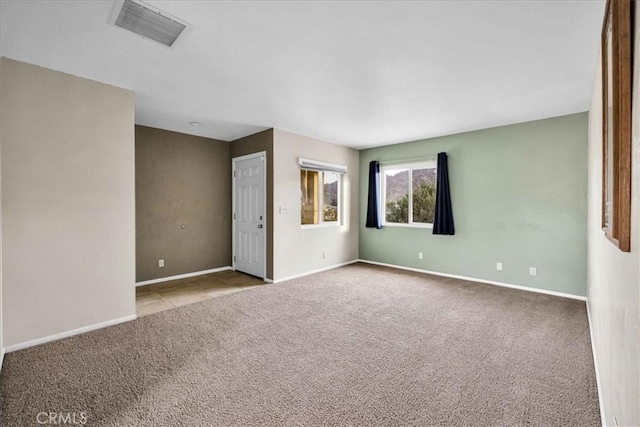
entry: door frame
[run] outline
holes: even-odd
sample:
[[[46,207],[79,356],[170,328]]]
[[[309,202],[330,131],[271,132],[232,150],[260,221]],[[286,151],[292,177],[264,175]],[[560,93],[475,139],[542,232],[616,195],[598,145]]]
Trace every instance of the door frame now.
[[[263,187],[264,191],[263,200],[263,206],[264,218],[263,227],[264,233],[263,246],[263,281],[267,276],[267,239],[268,223],[267,200],[267,155],[266,151],[262,151],[232,158],[232,204],[231,208],[232,226],[232,270],[236,272],[236,262],[235,258],[236,244],[236,218],[235,214],[236,210],[236,162],[246,160],[253,158],[264,157],[263,161],[264,165],[263,170]]]

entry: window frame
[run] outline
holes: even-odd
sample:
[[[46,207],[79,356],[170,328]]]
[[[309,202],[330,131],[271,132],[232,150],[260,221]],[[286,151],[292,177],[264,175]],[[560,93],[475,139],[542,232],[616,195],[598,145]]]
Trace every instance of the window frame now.
[[[318,173],[318,182],[316,190],[316,201],[318,220],[318,224],[302,224],[302,207],[301,205],[299,211],[301,216],[299,221],[301,229],[305,229],[331,227],[338,227],[342,225],[342,195],[343,173],[333,170],[324,170],[312,168],[300,167],[300,171],[314,172]],[[324,183],[320,175],[327,172],[334,173],[337,175],[337,190],[336,199],[338,204],[337,209],[337,221],[324,221],[323,216],[324,194]]]
[[[605,14],[601,36],[602,69],[602,207],[601,227],[606,238],[622,252],[631,252],[631,148],[632,80],[633,70],[631,45],[632,35],[631,25],[632,17],[632,2],[624,1],[608,0],[605,7]],[[611,181],[611,215],[607,223],[608,181]],[[610,150],[612,158],[607,158]],[[611,130],[607,127],[611,122]]]
[[[379,211],[382,215],[382,226],[413,228],[420,228],[433,229],[433,223],[427,223],[413,222],[413,197],[412,174],[413,170],[426,169],[435,169],[437,178],[437,160],[423,161],[382,164],[380,166],[380,202]],[[409,193],[408,202],[408,223],[400,223],[388,222],[386,218],[387,214],[386,209],[386,170],[402,170],[404,169],[408,170],[409,182],[410,187],[408,193]],[[437,181],[436,186],[437,189]]]

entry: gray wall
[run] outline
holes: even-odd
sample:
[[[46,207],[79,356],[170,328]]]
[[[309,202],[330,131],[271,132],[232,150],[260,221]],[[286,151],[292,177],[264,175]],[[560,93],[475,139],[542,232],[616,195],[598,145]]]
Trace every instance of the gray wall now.
[[[600,66],[595,78],[589,120],[588,200],[588,304],[595,355],[595,360],[598,372],[604,424],[614,426],[614,416],[620,426],[640,426],[640,221],[640,122],[638,115],[640,104],[640,32],[636,24],[633,87],[632,152],[632,201],[631,224],[631,252],[625,253],[618,250],[605,236],[601,228],[602,206],[602,76]],[[636,23],[640,22],[640,8],[636,8]]]
[[[0,114],[2,151],[3,263],[4,346],[10,346],[72,330],[135,315],[134,102],[134,92],[9,59],[2,57]]]
[[[212,269],[231,265],[231,181],[230,146],[227,142],[141,126],[135,126],[136,166],[136,281],[140,281]],[[159,259],[164,259],[165,266],[161,269],[158,264]]]
[[[587,113],[572,115],[360,151],[360,258],[380,262],[548,290],[582,296],[586,296],[586,203]],[[371,160],[388,161],[436,156],[441,150],[448,153],[451,194],[456,232],[456,236],[434,236],[431,229],[388,226],[380,230],[364,228],[366,215],[368,165]],[[529,267],[537,267],[537,276],[529,276]],[[503,271],[496,271],[496,262],[503,262]],[[418,260],[418,252],[423,252],[424,260]]]
[[[266,243],[267,247],[266,260],[267,264],[266,269],[267,278],[273,279],[274,247],[273,190],[274,184],[274,129],[270,129],[236,140],[232,141],[230,145],[230,157],[233,158],[258,152],[266,151],[267,163],[267,187],[266,192],[267,218]],[[230,158],[229,164],[232,162]]]

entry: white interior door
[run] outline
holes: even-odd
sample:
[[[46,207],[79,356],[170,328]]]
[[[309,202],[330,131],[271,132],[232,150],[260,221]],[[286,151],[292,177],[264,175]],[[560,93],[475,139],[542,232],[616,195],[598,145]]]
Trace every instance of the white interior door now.
[[[262,152],[233,159],[233,252],[234,269],[245,273],[264,278],[266,271],[266,171],[265,167],[266,153]]]

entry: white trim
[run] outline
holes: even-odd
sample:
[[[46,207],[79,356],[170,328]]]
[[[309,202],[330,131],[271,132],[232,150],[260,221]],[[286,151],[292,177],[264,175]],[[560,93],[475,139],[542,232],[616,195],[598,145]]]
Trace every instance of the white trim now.
[[[99,329],[137,319],[135,314],[131,315],[102,322],[67,331],[43,337],[9,346],[4,349],[7,353],[50,342],[77,335]]]
[[[414,169],[437,168],[437,157],[427,159],[409,160],[411,159],[400,161],[390,161],[386,162],[382,161],[379,162],[380,166],[380,170],[395,170]]]
[[[338,222],[321,222],[317,224],[301,224],[301,229],[310,229],[323,228],[334,227],[338,227],[343,226]]]
[[[303,158],[298,158],[298,162],[299,166],[303,169],[309,169],[317,171],[329,171],[336,172],[340,174],[344,174],[347,173],[347,166],[345,165],[326,162]]]
[[[393,223],[387,222],[382,225],[385,227],[391,227],[412,228],[419,228],[432,229],[433,227],[433,223],[420,223],[416,222],[408,223]]]
[[[266,151],[259,151],[261,152],[257,152],[244,155],[232,158],[232,162],[235,161],[241,161],[260,156],[260,155],[265,156],[265,163],[266,161]]]
[[[274,282],[273,280],[268,278],[264,278],[263,281],[266,283],[273,284]]]
[[[263,227],[264,232],[263,245],[263,255],[264,259],[263,266],[263,280],[267,274],[267,247],[268,225],[269,215],[273,214],[268,212],[267,211],[267,171],[268,167],[267,164],[268,160],[266,150],[232,158],[232,215],[232,270],[236,272],[236,263],[235,259],[236,251],[236,222],[237,220],[234,215],[235,213],[236,195],[236,162],[258,157],[263,157],[263,188],[264,192],[263,197],[263,214],[264,218]]]
[[[434,271],[427,270],[408,267],[397,265],[378,262],[368,260],[360,259],[359,262],[388,267],[411,271],[458,279],[471,281],[504,287],[520,290],[527,291],[555,296],[583,301],[586,301],[586,297],[565,293],[548,290],[517,285],[494,281],[465,276],[450,274]]]
[[[306,272],[277,279],[276,279],[271,282],[276,284],[291,280],[302,277],[318,273],[330,270],[348,265],[361,261],[357,259],[346,262],[329,266],[314,270]]]
[[[587,299],[586,309],[587,307],[587,313],[591,344],[595,373],[598,396],[599,400],[599,404],[601,420],[601,424],[603,427],[606,425],[606,421],[603,398],[601,383],[597,360],[594,338],[593,329],[590,312],[590,305]]]
[[[232,266],[226,266],[222,267],[212,269],[200,271],[172,276],[165,277],[159,278],[138,282],[136,282],[136,287],[142,286],[174,280],[192,277],[202,275],[219,272],[223,271],[232,270]]]

